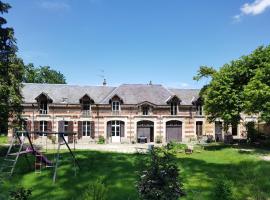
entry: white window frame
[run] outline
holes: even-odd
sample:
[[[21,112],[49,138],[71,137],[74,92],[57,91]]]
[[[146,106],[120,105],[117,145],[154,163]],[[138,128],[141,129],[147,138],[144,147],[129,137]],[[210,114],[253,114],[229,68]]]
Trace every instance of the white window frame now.
[[[40,131],[41,132],[46,132],[48,129],[48,121],[40,121],[39,124],[40,129],[39,127]],[[46,126],[46,130],[45,128]]]
[[[91,135],[91,125],[90,121],[83,121],[82,124],[82,136],[85,137],[90,137]]]
[[[178,104],[176,102],[172,102],[170,106],[170,109],[171,115],[177,115],[178,111]]]
[[[114,137],[112,136],[116,136],[119,137],[117,136],[121,137],[120,132],[121,132],[120,121],[112,121],[111,126],[111,136]]]
[[[119,112],[121,109],[120,105],[120,101],[112,101],[112,111],[118,112],[117,111]]]

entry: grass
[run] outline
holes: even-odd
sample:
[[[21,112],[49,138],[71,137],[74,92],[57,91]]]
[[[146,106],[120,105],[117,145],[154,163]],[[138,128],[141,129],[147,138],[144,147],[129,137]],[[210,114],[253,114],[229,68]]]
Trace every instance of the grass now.
[[[58,172],[57,182],[52,185],[52,170],[47,169],[43,170],[41,174],[36,174],[29,167],[24,159],[20,159],[19,165],[13,177],[5,182],[3,190],[5,196],[8,194],[8,190],[18,184],[33,189],[33,199],[51,199],[55,200],[66,199],[78,199],[87,187],[88,184],[94,182],[102,175],[105,179],[105,184],[107,187],[110,200],[117,200],[138,199],[138,197],[135,185],[137,178],[138,171],[141,170],[146,158],[145,155],[113,153],[90,151],[75,151],[81,167],[75,178],[74,174],[73,167],[70,163],[68,152],[62,152],[62,159]],[[264,161],[259,158],[259,155],[265,154],[269,154],[270,152],[266,150],[262,151],[257,149],[251,152],[239,151],[239,149],[228,146],[214,146],[206,148],[199,153],[195,153],[191,155],[186,155],[182,153],[177,153],[177,163],[180,169],[180,172],[187,195],[184,199],[188,200],[203,199],[212,199],[212,193],[216,180],[225,177],[232,181],[236,199],[246,199],[249,197],[254,200],[256,195],[262,198],[257,199],[265,199],[270,197],[270,162]],[[54,154],[47,154],[52,160]]]
[[[8,139],[7,136],[3,135],[0,134],[0,145],[3,144],[7,144],[8,143]]]

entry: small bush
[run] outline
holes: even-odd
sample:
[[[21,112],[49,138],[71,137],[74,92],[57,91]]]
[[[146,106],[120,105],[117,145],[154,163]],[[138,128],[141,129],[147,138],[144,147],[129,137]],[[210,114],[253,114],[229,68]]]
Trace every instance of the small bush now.
[[[89,184],[87,188],[83,195],[82,200],[106,200],[107,198],[107,190],[105,185],[102,180],[103,180],[103,178],[99,178],[94,184]]]
[[[221,177],[216,181],[215,185],[213,199],[216,200],[231,200],[235,199],[233,197],[232,182],[228,180],[224,177]]]
[[[156,148],[154,147],[150,154],[150,161],[148,164],[140,174],[139,179],[137,186],[140,198],[144,200],[152,200],[156,199],[161,200],[176,200],[180,197],[184,195],[182,187],[181,180],[179,176],[179,171],[177,165],[176,165],[174,156],[169,152],[167,148],[161,147],[163,148]]]
[[[180,150],[184,150],[188,147],[187,146],[186,144],[177,143],[173,141],[170,141],[167,145],[167,149],[173,151],[171,152],[176,152]]]
[[[156,139],[155,140],[157,144],[163,143],[162,142],[162,136],[156,136]]]
[[[32,195],[32,191],[31,189],[27,189],[21,186],[20,186],[16,188],[15,189],[10,191],[9,194],[9,199],[12,200],[26,200],[30,199],[31,195]]]
[[[99,136],[98,139],[98,144],[105,144],[105,138],[103,136]]]

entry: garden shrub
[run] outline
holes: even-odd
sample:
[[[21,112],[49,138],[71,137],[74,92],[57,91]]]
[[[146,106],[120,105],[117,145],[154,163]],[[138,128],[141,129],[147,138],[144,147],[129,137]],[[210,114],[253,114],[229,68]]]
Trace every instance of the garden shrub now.
[[[103,182],[103,178],[101,177],[94,183],[93,184],[89,184],[86,190],[83,195],[82,200],[106,200],[107,198],[107,189],[104,183]]]
[[[235,199],[233,197],[232,182],[228,180],[224,177],[220,177],[216,182],[215,185],[213,199],[216,200],[231,200]]]
[[[18,187],[17,187],[13,190],[9,191],[9,200],[26,200],[30,199],[31,195],[32,195],[32,191],[31,189],[27,189],[21,186],[20,186]]]
[[[173,141],[171,141],[167,144],[167,148],[170,152],[174,154],[180,151],[185,151],[183,150],[187,149],[187,145],[185,144],[177,143]]]
[[[105,138],[104,137],[100,135],[98,138],[98,144],[105,144]]]
[[[176,200],[180,197],[184,195],[182,187],[181,180],[179,176],[179,171],[177,165],[176,165],[174,156],[169,152],[167,147],[162,147],[160,148],[154,147],[150,154],[150,159],[149,163],[145,166],[144,170],[140,172],[139,180],[137,186],[140,198],[146,200],[151,200],[155,199],[162,200]]]

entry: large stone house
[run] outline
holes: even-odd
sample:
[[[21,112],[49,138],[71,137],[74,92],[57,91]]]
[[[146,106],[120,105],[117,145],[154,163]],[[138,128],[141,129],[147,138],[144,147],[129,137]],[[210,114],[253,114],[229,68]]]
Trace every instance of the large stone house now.
[[[25,121],[25,125],[29,131],[42,132],[53,132],[64,131],[77,133],[75,137],[66,138],[71,142],[78,142],[87,143],[97,141],[99,136],[104,136],[106,143],[132,143],[144,140],[148,142],[154,142],[158,139],[162,138],[162,142],[167,142],[173,140],[181,142],[193,140],[208,135],[212,135],[214,139],[223,139],[222,122],[208,123],[199,98],[199,90],[195,89],[168,89],[161,85],[151,84],[123,84],[118,87],[102,86],[80,86],[61,84],[24,84],[22,94],[24,98],[23,105],[24,109],[23,114]],[[236,127],[232,127],[231,132],[234,137],[242,137],[244,129],[241,124]]]

